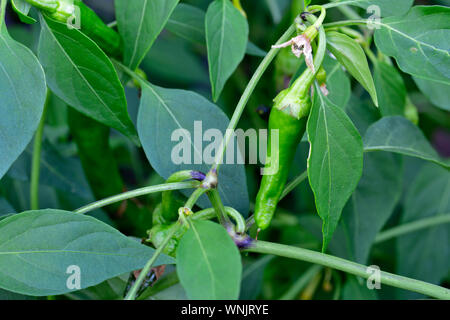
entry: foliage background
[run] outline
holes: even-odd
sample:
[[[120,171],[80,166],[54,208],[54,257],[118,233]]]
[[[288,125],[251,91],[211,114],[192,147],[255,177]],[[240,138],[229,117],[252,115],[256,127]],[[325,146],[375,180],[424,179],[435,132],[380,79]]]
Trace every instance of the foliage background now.
[[[305,289],[296,291],[292,286],[312,266],[307,263],[286,259],[269,257],[256,259],[252,255],[244,257],[244,271],[240,294],[242,299],[276,299],[281,298],[324,299],[336,297],[345,299],[364,298],[382,299],[403,298],[419,298],[416,294],[385,286],[376,292],[365,289],[364,283],[353,277],[340,272],[319,268],[315,269]],[[40,192],[39,197],[42,208],[58,208],[72,211],[83,204],[95,201],[95,191],[90,188],[77,155],[77,149],[69,130],[66,105],[56,97],[52,96],[44,138]],[[192,90],[211,99],[205,47],[190,43],[164,30],[157,40],[141,66],[153,83],[160,86]],[[314,199],[308,183],[303,183],[282,202],[270,232],[262,235],[262,239],[319,250],[321,245],[320,221],[315,212]],[[268,49],[290,22],[289,0],[244,0],[243,5],[248,15],[250,30],[250,38],[258,47]],[[402,73],[410,99],[419,111],[419,126],[442,157],[450,157],[450,113],[433,106],[433,99],[423,93],[409,75]],[[408,259],[408,252],[419,250],[424,259],[435,255],[436,241],[432,232],[424,232],[405,242],[398,244],[398,239],[384,242],[372,248],[367,263],[383,266],[383,270],[406,275],[414,274],[416,265],[401,264],[402,259]],[[112,156],[116,159],[125,188],[129,190],[143,186],[162,183],[163,179],[151,168],[142,149],[137,148],[126,138],[113,130],[111,134]],[[393,172],[382,172],[396,177],[402,172],[398,182],[403,190],[397,195],[391,194],[392,198],[398,198],[385,228],[396,225],[403,220],[405,207],[414,206],[413,202],[421,188],[418,176],[424,166],[429,166],[428,171],[433,171],[433,166],[414,158],[398,156],[379,159],[389,166],[395,167],[400,162],[404,162]],[[30,145],[0,182],[0,215],[30,209],[29,193],[31,154]],[[269,107],[276,93],[273,66],[263,78],[251,99],[239,126],[244,129],[251,128],[266,128],[268,116],[257,112],[264,107]],[[226,85],[218,104],[223,111],[230,117],[251,73],[259,63],[259,58],[247,55]],[[380,117],[366,92],[353,81],[351,98],[346,108],[359,130],[365,127]],[[89,299],[120,298],[127,277],[111,279],[96,287],[69,294],[60,299]],[[13,12],[7,11],[8,29],[13,38],[29,47],[36,53],[39,30],[39,25],[26,26],[20,23]],[[114,21],[113,0],[84,1],[98,12],[106,22]],[[248,165],[246,170],[249,199],[255,199],[259,181],[259,167]],[[292,178],[305,170],[309,144],[301,143],[291,175]],[[329,247],[333,254],[348,258],[345,248],[346,235],[339,229]],[[107,208],[92,213],[98,218],[113,226],[120,226],[120,219],[116,214],[119,208]],[[126,87],[129,112],[132,119],[136,123],[139,99],[139,93],[136,88]],[[181,285],[176,285],[153,296],[157,299],[176,299],[186,297]],[[135,200],[136,205],[144,211],[152,212],[160,200],[160,194]],[[133,236],[142,237],[151,225],[151,218],[136,221],[132,229]],[[433,269],[439,267],[431,263],[417,278],[426,281]],[[185,2],[206,10],[210,0],[190,0]],[[337,10],[328,10],[328,20],[335,21],[344,18]],[[436,4],[450,5],[449,1],[424,1],[414,3],[428,5]],[[0,298],[25,298],[0,290]],[[436,280],[448,287],[450,283],[450,271],[447,276]],[[426,236],[428,241],[421,248],[415,248],[415,240],[425,241]],[[368,184],[376,183],[377,174],[368,177]],[[364,211],[370,204],[364,203],[360,209]],[[364,114],[354,112],[357,108],[364,110]],[[448,260],[444,269],[449,269]]]

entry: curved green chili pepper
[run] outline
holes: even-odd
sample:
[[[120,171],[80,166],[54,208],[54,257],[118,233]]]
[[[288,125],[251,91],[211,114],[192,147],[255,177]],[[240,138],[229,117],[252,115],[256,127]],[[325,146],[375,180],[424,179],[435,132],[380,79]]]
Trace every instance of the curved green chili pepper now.
[[[307,120],[311,108],[310,89],[318,70],[322,64],[324,58],[326,43],[325,34],[322,26],[320,29],[319,44],[314,61],[314,71],[308,67],[304,72],[292,85],[291,87],[280,92],[274,100],[274,106],[272,109],[269,120],[269,131],[274,130],[279,130],[279,149],[274,151],[278,153],[278,157],[272,157],[272,143],[271,138],[272,134],[269,135],[268,158],[270,161],[266,164],[266,168],[278,168],[278,171],[272,175],[264,175],[261,184],[256,200],[255,207],[255,221],[258,227],[262,230],[266,229],[270,223],[287,180],[288,174],[298,145],[305,132]],[[306,35],[310,39],[314,39],[315,35],[309,27]]]
[[[114,153],[109,144],[110,128],[84,115],[70,107],[68,110],[68,122],[71,134],[77,146],[79,156],[87,179],[96,199],[103,199],[123,192],[125,188]],[[118,225],[119,229],[125,232],[140,235],[145,235],[147,230],[152,224],[150,215],[146,206],[140,206],[132,201],[128,201],[111,205],[104,208],[109,215]]]
[[[178,209],[183,206],[184,203],[172,196],[173,192],[171,191],[166,191],[162,193],[162,200],[161,207],[155,209],[153,222],[155,223],[158,222],[162,224],[166,224],[174,222],[178,219]],[[196,171],[188,170],[183,170],[185,171],[180,171],[173,174],[166,180],[166,183],[179,182],[192,179],[202,181],[205,179],[206,175],[200,172]]]

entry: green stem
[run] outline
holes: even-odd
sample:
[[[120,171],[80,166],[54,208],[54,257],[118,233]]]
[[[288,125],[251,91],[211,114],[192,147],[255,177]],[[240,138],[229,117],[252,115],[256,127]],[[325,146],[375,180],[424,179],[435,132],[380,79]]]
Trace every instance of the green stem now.
[[[450,223],[450,213],[436,216],[435,217],[427,218],[415,221],[401,225],[385,231],[378,234],[375,240],[375,243],[378,243],[389,240],[396,237],[423,229],[443,224]]]
[[[209,199],[217,215],[219,222],[226,228],[228,228],[231,224],[231,222],[228,217],[226,213],[226,211],[219,194],[217,190],[218,189],[212,189],[207,192],[207,194]]]
[[[245,231],[245,220],[239,212],[233,208],[229,207],[224,207],[224,209],[227,215],[231,217],[236,223],[236,232],[240,233],[244,233]],[[217,217],[216,210],[213,208],[210,208],[195,212],[191,219],[194,220],[210,220]]]
[[[359,0],[345,0],[347,1],[334,2],[328,3],[323,5],[324,8],[327,9],[342,6],[351,4],[361,1]]]
[[[138,291],[144,281],[146,276],[149,272],[153,265],[168,243],[179,229],[181,226],[180,222],[178,222],[177,226],[172,229],[161,244],[155,251],[144,267],[141,271],[138,277],[130,290],[126,296],[124,300],[134,300],[136,297]]]
[[[98,201],[77,209],[75,213],[85,214],[86,213],[105,206],[118,202],[132,198],[153,193],[165,191],[170,190],[177,190],[195,188],[199,186],[200,182],[194,181],[190,181],[186,182],[182,182],[162,184],[159,185],[146,187],[127,192]]]
[[[154,286],[149,287],[135,300],[145,300],[151,296],[155,295],[160,292],[179,283],[179,279],[176,272],[174,271],[163,278],[157,281],[154,285]]]
[[[317,18],[313,25],[316,29],[318,29],[322,26],[324,19],[325,21],[326,14],[326,10],[323,6],[317,5],[312,5],[314,6],[309,6],[307,9],[312,13],[314,13],[320,11],[321,13],[319,17],[320,18]]]
[[[294,300],[299,293],[300,292],[304,289],[311,279],[317,275],[322,269],[324,267],[316,265],[315,265],[311,267],[307,270],[307,271],[303,273],[301,277],[296,281],[294,283],[284,295],[279,298],[279,300]]]
[[[361,19],[353,19],[351,20],[346,20],[323,24],[324,28],[329,28],[340,27],[356,25],[365,25],[367,24],[367,20]]]
[[[258,67],[248,84],[245,90],[238,103],[234,113],[229,123],[225,136],[218,151],[216,155],[215,162],[212,169],[218,170],[221,163],[222,163],[225,151],[228,144],[243,112],[248,101],[260,79],[280,49],[272,48],[267,54]],[[291,36],[296,30],[296,25],[292,24],[283,35],[279,39],[276,44],[280,44],[288,41]]]
[[[193,192],[187,201],[185,205],[186,208],[192,209],[193,207],[201,196],[209,190],[202,188],[198,188]]]
[[[0,0],[1,1],[0,18],[0,32],[2,29],[3,25],[5,22],[5,18],[6,10],[7,0]]]
[[[40,122],[35,135],[33,148],[32,163],[31,173],[30,192],[30,202],[31,210],[39,210],[39,186],[40,170],[40,166],[42,143],[43,135],[45,124],[48,105],[50,94],[50,90],[47,90],[46,100],[45,101],[43,111]]]
[[[302,173],[289,183],[287,184],[280,197],[280,201],[285,197],[292,191],[300,184],[305,180],[306,180],[308,176],[308,173],[309,172],[305,171]]]
[[[255,241],[251,246],[243,251],[275,255],[304,261],[332,268],[364,278],[369,278],[372,274],[367,272],[367,267],[357,263],[322,253],[305,249],[279,244],[261,241]],[[380,278],[381,283],[399,288],[416,292],[436,298],[443,299],[450,299],[450,290],[442,287],[421,281],[381,271]]]

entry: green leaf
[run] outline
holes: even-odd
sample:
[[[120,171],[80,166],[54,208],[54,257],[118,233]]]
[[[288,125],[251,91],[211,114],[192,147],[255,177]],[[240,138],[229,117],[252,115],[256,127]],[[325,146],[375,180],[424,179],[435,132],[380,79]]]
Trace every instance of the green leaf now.
[[[360,7],[366,9],[370,6],[375,5],[379,7],[381,16],[401,15],[407,12],[411,7],[414,1],[415,0],[394,0],[396,1],[388,0],[339,0],[333,2],[342,2],[347,5],[351,5]],[[376,14],[372,11],[368,13]]]
[[[370,100],[360,100],[354,95],[352,95],[350,100],[345,111],[352,121],[360,133],[362,137],[370,126],[371,125],[380,119],[380,115],[379,111],[373,104]]]
[[[355,191],[344,209],[340,226],[346,236],[346,246],[349,254],[345,257],[362,264],[366,264],[368,260],[370,250],[376,236],[393,213],[395,207],[400,199],[402,191],[402,157],[389,153],[378,153],[365,153],[364,160],[364,168],[362,177]]]
[[[208,130],[211,134],[224,135],[229,121],[226,115],[215,105],[196,93],[189,91],[157,87],[142,81],[142,96],[138,119],[138,131],[144,150],[151,165],[165,180],[173,173],[180,170],[198,170],[207,173],[214,161],[213,155],[217,150],[220,141],[216,141],[215,137],[203,140],[204,134]],[[244,166],[240,164],[224,164],[220,168],[220,177],[219,192],[225,205],[233,207],[245,216],[249,212],[249,201]],[[209,206],[209,202],[204,196],[199,203],[203,207]],[[214,152],[208,152],[209,145],[216,151]],[[236,158],[230,159],[225,160],[236,160]],[[233,138],[235,144],[237,139]]]
[[[416,77],[412,77],[422,93],[429,99],[431,103],[440,108],[444,110],[450,111],[450,83],[445,84],[430,80],[421,79]]]
[[[11,205],[5,198],[1,197],[0,198],[0,217],[4,218],[2,217],[16,212],[15,211],[13,207]]]
[[[246,18],[233,5],[229,0],[215,0],[209,5],[206,15],[206,20],[205,24],[209,69],[213,100],[217,101],[221,93],[226,82],[235,70],[243,58],[245,53],[248,40],[248,26]]]
[[[248,41],[246,49],[246,54],[253,56],[260,57],[266,57],[264,56],[268,53],[257,46],[253,43],[249,41]]]
[[[233,241],[225,230],[221,225],[208,221],[196,221],[191,224],[189,229],[181,240],[177,249],[177,273],[181,283],[186,291],[189,299],[214,300],[225,300],[238,299],[242,272],[242,265],[239,251]]]
[[[130,69],[135,70],[139,65],[150,49],[156,39],[166,24],[169,18],[179,1],[180,0],[115,0],[115,6],[119,32],[124,40],[124,62]]]
[[[351,121],[342,109],[336,106],[327,98],[321,94],[320,90],[316,87],[317,91],[307,126],[307,131],[311,147],[308,162],[308,175],[311,187],[314,193],[317,211],[323,222],[323,251],[326,248],[336,228],[343,209],[347,201],[355,189],[362,174],[363,160],[363,147],[361,137]]]
[[[0,300],[33,300],[37,298],[33,297],[19,294],[1,289],[0,290]]]
[[[374,75],[374,80],[379,102],[379,109],[382,116],[405,115],[406,93],[406,88],[403,80],[400,74],[395,67],[384,62],[380,61],[375,64]]]
[[[375,105],[378,106],[377,94],[366,56],[360,45],[353,39],[346,35],[332,31],[327,33],[327,46],[330,51],[347,70],[370,94]]]
[[[206,15],[204,11],[196,7],[184,3],[180,3],[175,9],[173,13],[170,17],[166,25],[166,29],[178,36],[191,42],[198,43],[206,46],[206,40],[205,23]],[[246,50],[246,54],[261,57],[265,56],[268,53],[258,47],[252,42],[248,41]]]
[[[12,164],[24,150],[31,140],[38,126],[42,114],[46,96],[46,90],[45,75],[43,70],[37,59],[30,50],[21,44],[13,40],[8,34],[5,28],[0,28],[0,95],[1,99],[0,108],[0,180]]]
[[[0,221],[0,287],[4,289],[18,293],[36,296],[55,295],[75,291],[67,286],[68,278],[73,274],[67,271],[69,266],[79,266],[81,288],[85,288],[121,274],[142,268],[155,251],[149,247],[145,246],[134,240],[128,238],[115,229],[91,217],[60,210],[47,209],[36,211],[29,211],[21,213]],[[156,265],[175,263],[172,258],[163,255],[158,258]]]
[[[202,59],[199,55],[194,53],[188,43],[176,37],[160,37],[155,43],[141,64],[141,67],[153,81],[173,84],[173,86],[192,86],[193,83],[200,84],[205,87],[209,84],[209,76]]]
[[[37,20],[29,16],[28,15],[30,10],[32,6],[27,2],[24,0],[11,0],[11,4],[13,9],[17,14],[21,22],[28,24],[33,24],[37,22]]]
[[[69,194],[74,195],[86,200],[94,200],[91,191],[87,182],[79,158],[63,157],[54,146],[44,140],[42,146],[40,164],[40,185],[45,185]],[[6,175],[19,181],[31,182],[31,167],[33,152],[33,147],[31,143],[16,161]]]
[[[366,283],[366,279],[358,278],[351,275],[347,275],[347,280],[344,285],[342,290],[342,299],[347,300],[377,300],[377,295],[376,290],[369,290]]]
[[[444,84],[450,84],[450,65],[448,40],[450,37],[450,8],[437,6],[415,6],[406,15],[399,17],[391,17],[383,19],[375,33],[375,42],[378,48],[385,54],[395,58],[401,70],[418,78],[435,81]]]
[[[168,21],[166,26],[167,30],[180,37],[189,41],[204,44],[206,44],[205,27],[205,12],[199,8],[183,3],[178,4],[173,13],[170,17]]]
[[[364,137],[364,151],[368,152],[373,151],[384,151],[397,153],[419,158],[433,162],[447,168],[450,168],[450,161],[442,159],[433,148],[427,140],[419,128],[403,117],[397,116],[383,118],[372,125],[367,131]]]
[[[250,263],[244,265],[244,269],[243,270],[239,300],[256,300],[262,289],[263,281],[264,271],[269,262],[273,260],[274,256],[270,255],[266,255]]]
[[[450,224],[425,229],[399,237],[397,241],[397,272],[402,275],[416,279],[437,284],[447,275],[450,268]],[[403,215],[401,221],[402,224],[439,215],[450,213],[450,172],[437,166],[428,163],[420,172],[411,186],[406,196]],[[419,296],[410,292],[403,292],[402,298],[419,298]]]
[[[52,91],[68,104],[84,114],[108,126],[116,129],[138,143],[136,131],[127,111],[127,104],[124,91],[117,74],[110,60],[94,42],[77,29],[69,29],[65,24],[57,22],[45,16],[41,21],[41,33],[39,45],[39,57],[47,76],[48,84]]]
[[[324,60],[323,66],[327,74],[327,82],[326,82],[329,93],[327,97],[332,103],[341,108],[345,109],[350,99],[351,91],[351,86],[350,81],[339,62],[333,59],[327,55]]]

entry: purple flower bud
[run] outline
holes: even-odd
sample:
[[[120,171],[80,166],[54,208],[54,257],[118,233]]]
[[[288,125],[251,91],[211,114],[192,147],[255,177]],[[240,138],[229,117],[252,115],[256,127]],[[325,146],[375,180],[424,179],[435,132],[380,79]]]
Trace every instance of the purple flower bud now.
[[[199,171],[191,171],[191,175],[192,179],[199,181],[203,181],[206,177],[207,176],[203,173]]]

